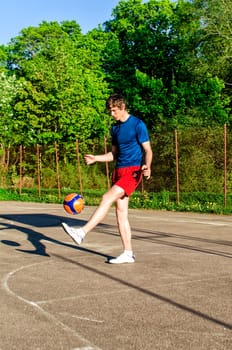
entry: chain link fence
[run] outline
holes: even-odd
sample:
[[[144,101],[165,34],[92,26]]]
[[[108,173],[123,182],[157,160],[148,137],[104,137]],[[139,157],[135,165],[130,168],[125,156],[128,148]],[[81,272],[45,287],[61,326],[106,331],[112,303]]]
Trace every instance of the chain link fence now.
[[[180,202],[184,193],[212,193],[223,194],[225,206],[227,195],[232,193],[232,132],[225,126],[221,127],[181,130],[174,130],[174,132],[157,133],[150,135],[154,155],[152,167],[152,178],[148,181],[143,181],[138,191],[159,192],[165,191],[175,193],[177,202]],[[43,191],[56,190],[59,198],[65,188],[81,193],[88,189],[97,190],[106,190],[110,185],[111,172],[113,167],[113,163],[98,163],[93,166],[85,166],[83,158],[82,147],[77,140],[71,143],[61,144],[23,146],[1,147],[0,187],[17,190],[22,195],[25,188],[36,188],[39,198]],[[109,151],[111,147],[110,140],[105,139],[101,142],[95,140],[91,149],[88,149],[88,153],[99,154]]]

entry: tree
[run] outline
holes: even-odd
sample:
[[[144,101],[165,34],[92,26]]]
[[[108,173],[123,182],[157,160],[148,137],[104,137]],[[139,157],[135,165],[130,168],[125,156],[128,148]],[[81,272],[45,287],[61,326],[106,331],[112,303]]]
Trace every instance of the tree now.
[[[232,34],[230,22],[231,22],[232,0],[194,0],[194,4],[201,17],[202,32],[201,43],[200,47],[201,49],[200,53],[209,63],[207,67],[211,72],[220,76],[225,73],[231,60],[232,54]]]
[[[11,76],[7,76],[7,72],[1,72],[0,75],[0,133],[1,145],[5,147],[5,146],[9,147],[14,141],[18,134],[13,132],[15,127],[17,130],[17,126],[14,125],[14,101],[16,97],[24,87],[25,83],[23,79],[17,80],[15,75]]]
[[[213,75],[215,75],[222,79],[225,85],[225,92],[231,97],[232,75],[232,66],[231,62],[232,54],[232,35],[231,24],[232,2],[231,0],[194,0],[193,2],[196,10],[201,16],[201,27],[202,32],[198,55],[202,70],[202,74],[209,72]]]
[[[27,86],[16,102],[14,116],[21,126],[21,135],[25,135],[24,142],[41,142],[45,143],[57,141],[69,141],[77,138],[84,141],[93,139],[96,135],[104,135],[107,123],[102,120],[109,118],[105,113],[105,99],[108,92],[107,85],[104,81],[104,75],[100,65],[100,57],[92,54],[90,41],[80,33],[79,28],[72,23],[64,22],[60,25],[56,22],[49,23],[44,22],[38,27],[24,29],[17,38],[13,39],[9,47],[9,69],[20,77],[25,77]]]
[[[126,94],[131,107],[136,114],[145,119],[149,127],[157,130],[189,125],[205,125],[207,120],[209,124],[228,121],[228,112],[225,108],[227,100],[222,97],[223,84],[212,75],[206,74],[203,80],[201,74],[197,73],[199,69],[199,59],[198,59],[200,40],[202,36],[201,17],[191,1],[180,1],[175,3],[168,0],[151,0],[144,3],[140,0],[121,0],[118,5],[113,11],[113,19],[105,23],[105,30],[113,35],[106,48],[108,58],[104,64],[104,68],[108,73],[107,78],[111,87]],[[211,118],[205,118],[206,101],[211,101],[207,109]]]

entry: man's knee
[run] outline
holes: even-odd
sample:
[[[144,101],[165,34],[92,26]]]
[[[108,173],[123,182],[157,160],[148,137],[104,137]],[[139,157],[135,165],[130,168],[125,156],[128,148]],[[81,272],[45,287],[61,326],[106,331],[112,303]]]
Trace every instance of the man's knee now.
[[[107,192],[108,193],[106,193],[102,196],[101,203],[102,204],[111,204],[115,201],[113,196],[111,195]]]
[[[115,202],[120,198],[125,195],[123,194],[125,193],[113,192],[109,191],[105,193],[102,197],[102,198],[101,202],[105,204],[107,203],[111,204]]]

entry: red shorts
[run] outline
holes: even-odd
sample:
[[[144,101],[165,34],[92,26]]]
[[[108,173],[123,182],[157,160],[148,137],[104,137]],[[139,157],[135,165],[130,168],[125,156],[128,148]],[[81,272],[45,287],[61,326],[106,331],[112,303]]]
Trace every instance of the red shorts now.
[[[141,181],[142,179],[142,174],[141,167],[139,166],[128,166],[130,167],[118,168],[114,169],[112,176],[112,184],[121,187],[125,192],[127,196],[130,196],[132,193],[137,187]]]

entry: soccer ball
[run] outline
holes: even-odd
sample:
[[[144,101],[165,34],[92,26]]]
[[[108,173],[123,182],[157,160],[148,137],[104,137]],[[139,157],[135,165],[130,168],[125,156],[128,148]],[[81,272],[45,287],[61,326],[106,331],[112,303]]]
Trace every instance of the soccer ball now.
[[[72,194],[68,194],[64,199],[63,206],[65,210],[68,214],[80,214],[84,207],[84,201],[83,197],[79,194],[75,193],[70,193]]]

